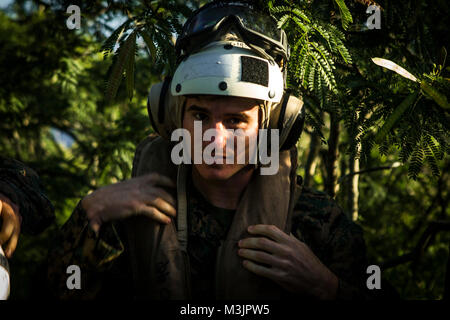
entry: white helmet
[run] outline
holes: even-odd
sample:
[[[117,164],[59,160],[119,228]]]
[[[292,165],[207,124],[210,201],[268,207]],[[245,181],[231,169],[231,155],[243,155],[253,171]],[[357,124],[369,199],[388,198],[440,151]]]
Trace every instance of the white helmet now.
[[[219,95],[251,98],[274,103],[280,102],[283,96],[284,84],[283,75],[278,65],[272,60],[263,59],[242,42],[232,41],[219,41],[202,48],[199,52],[194,53],[181,62],[176,70],[171,83],[171,94],[175,96],[196,95]]]
[[[280,148],[289,149],[298,139],[302,130],[305,116],[302,100],[295,97],[288,91],[284,90],[284,78],[279,66],[272,60],[267,60],[261,57],[242,42],[226,40],[213,42],[188,56],[178,66],[173,77],[166,77],[164,81],[153,85],[149,93],[147,106],[150,120],[155,131],[168,140],[173,130],[182,127],[183,110],[188,95],[216,95],[242,97],[262,100],[262,116],[260,129],[275,128],[280,129]]]

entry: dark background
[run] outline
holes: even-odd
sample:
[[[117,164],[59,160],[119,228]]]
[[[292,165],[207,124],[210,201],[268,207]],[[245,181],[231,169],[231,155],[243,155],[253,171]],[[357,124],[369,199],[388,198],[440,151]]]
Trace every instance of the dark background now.
[[[307,126],[298,144],[301,165],[299,171],[306,184],[331,195],[364,230],[370,263],[381,266],[382,287],[389,282],[403,299],[442,299],[449,286],[445,287],[445,276],[449,258],[449,173],[448,142],[450,83],[448,18],[450,14],[448,0],[429,1],[311,0],[307,1],[260,1],[261,7],[271,12],[287,32],[292,51],[288,77],[289,87],[303,97],[308,111]],[[31,299],[37,297],[40,283],[34,280],[39,265],[45,258],[56,228],[65,222],[81,197],[101,186],[129,178],[135,145],[152,131],[146,112],[146,96],[151,85],[174,71],[173,41],[181,25],[192,10],[207,1],[17,1],[1,1],[0,25],[0,154],[25,162],[39,173],[46,190],[56,209],[56,223],[36,238],[22,234],[17,252],[10,261],[12,282],[11,299]],[[415,82],[373,63],[372,57],[389,59],[412,73],[420,82]],[[81,29],[68,30],[66,8],[71,4],[78,4],[81,10]],[[380,6],[381,29],[369,30],[365,24],[370,15],[365,10],[372,4]]]

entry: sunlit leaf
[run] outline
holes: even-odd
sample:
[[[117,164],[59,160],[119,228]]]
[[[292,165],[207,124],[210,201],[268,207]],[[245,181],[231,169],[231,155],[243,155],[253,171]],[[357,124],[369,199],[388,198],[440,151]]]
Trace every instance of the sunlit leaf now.
[[[406,70],[395,63],[389,60],[381,58],[372,58],[372,61],[376,64],[383,67],[395,72],[403,77],[411,80],[415,82],[417,82],[418,81],[416,77]]]

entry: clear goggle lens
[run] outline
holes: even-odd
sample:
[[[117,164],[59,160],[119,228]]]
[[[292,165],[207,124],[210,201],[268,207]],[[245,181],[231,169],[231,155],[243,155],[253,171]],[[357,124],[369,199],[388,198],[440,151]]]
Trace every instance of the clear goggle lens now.
[[[281,42],[281,29],[278,29],[276,22],[269,15],[261,14],[245,6],[232,5],[234,6],[217,6],[201,11],[192,19],[182,35],[183,37],[198,33],[216,25],[219,21],[225,17],[233,15],[240,19],[241,22],[245,28],[263,35],[277,42]]]

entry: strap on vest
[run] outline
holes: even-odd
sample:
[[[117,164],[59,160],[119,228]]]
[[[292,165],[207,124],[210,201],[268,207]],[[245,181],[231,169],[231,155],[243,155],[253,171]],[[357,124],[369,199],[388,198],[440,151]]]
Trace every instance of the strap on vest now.
[[[187,252],[188,231],[187,224],[187,198],[186,191],[188,168],[186,165],[182,164],[178,166],[177,177],[177,199],[178,203],[177,210],[177,237],[182,251]]]

